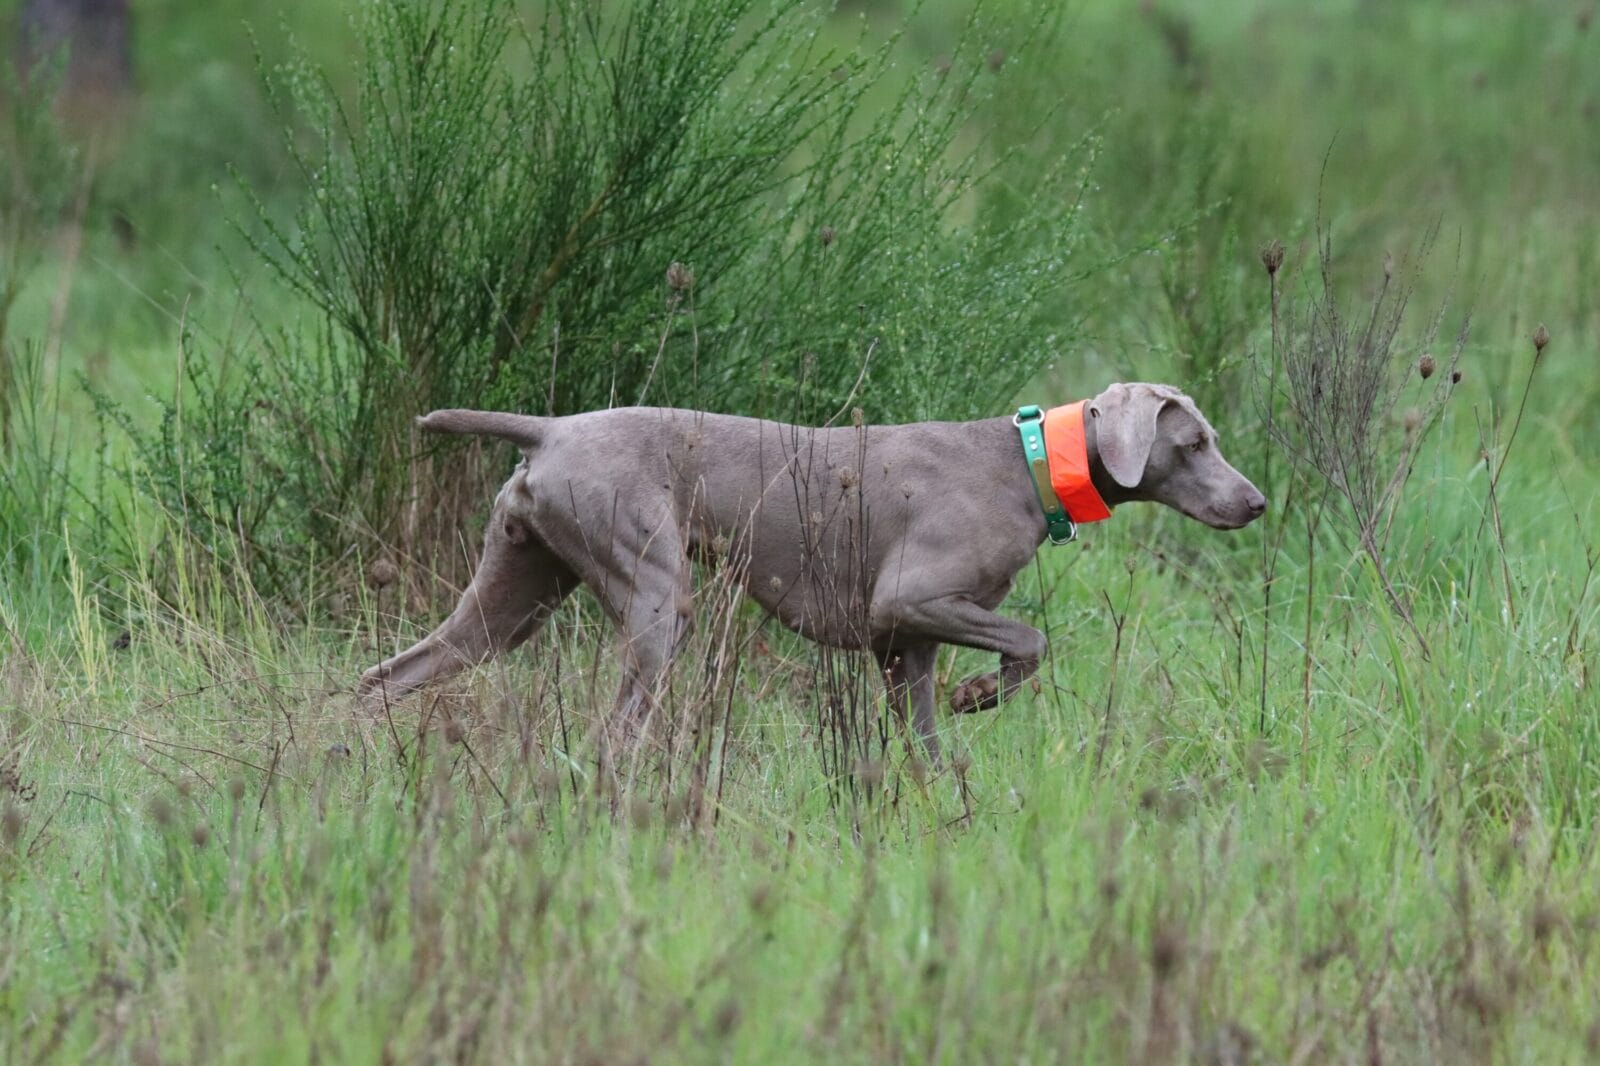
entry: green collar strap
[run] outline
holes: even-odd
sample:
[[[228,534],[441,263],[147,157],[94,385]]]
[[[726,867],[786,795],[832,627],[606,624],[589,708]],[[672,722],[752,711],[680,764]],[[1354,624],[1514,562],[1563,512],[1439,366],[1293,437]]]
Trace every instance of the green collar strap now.
[[[1076,536],[1076,526],[1062,504],[1052,484],[1044,437],[1042,410],[1039,405],[1020,406],[1012,420],[1020,434],[1025,458],[1046,520],[1048,540],[1054,545],[1070,543]]]

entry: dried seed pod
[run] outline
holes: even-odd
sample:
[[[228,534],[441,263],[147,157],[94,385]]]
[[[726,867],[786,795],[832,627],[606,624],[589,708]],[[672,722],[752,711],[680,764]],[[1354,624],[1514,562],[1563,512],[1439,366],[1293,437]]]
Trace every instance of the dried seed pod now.
[[[1536,356],[1542,352],[1549,342],[1550,336],[1548,331],[1545,325],[1541,323],[1532,335],[1532,339],[1536,352]]]
[[[1284,257],[1284,247],[1281,241],[1274,239],[1261,248],[1260,257],[1263,264],[1269,275],[1275,275],[1281,267]]]
[[[742,1013],[739,1003],[731,998],[724,1001],[716,1012],[713,1021],[713,1027],[718,1036],[726,1038],[737,1028],[740,1022]]]
[[[1182,932],[1169,922],[1163,922],[1152,937],[1150,962],[1155,975],[1159,981],[1168,977],[1182,960],[1184,948]]]
[[[1436,359],[1431,355],[1424,354],[1419,360],[1418,365],[1418,371],[1421,377],[1425,380],[1431,377],[1436,369]]]
[[[749,902],[751,910],[760,916],[765,916],[771,913],[774,904],[771,884],[762,882],[755,885],[750,893]]]
[[[164,796],[157,796],[151,801],[149,809],[150,815],[157,825],[163,828],[170,827],[176,818],[176,811],[170,799]]]
[[[836,233],[832,226],[826,225],[821,228],[819,236],[821,244],[825,247],[831,246],[835,239]]]
[[[1462,379],[1463,375],[1460,370],[1454,370],[1451,375],[1451,380],[1452,384],[1459,384]]]
[[[14,847],[21,837],[24,829],[24,819],[21,811],[16,804],[8,802],[0,816],[0,842],[9,847]]]
[[[369,586],[377,589],[381,589],[395,582],[399,576],[399,570],[396,564],[389,558],[380,556],[371,563],[368,569],[367,578]]]
[[[673,292],[682,292],[692,289],[694,282],[694,275],[692,270],[681,262],[675,261],[669,265],[666,275],[666,283]]]

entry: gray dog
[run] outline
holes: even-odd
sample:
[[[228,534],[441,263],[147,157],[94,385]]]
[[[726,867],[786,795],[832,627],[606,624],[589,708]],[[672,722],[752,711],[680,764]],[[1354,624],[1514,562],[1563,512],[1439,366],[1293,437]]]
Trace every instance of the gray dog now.
[[[937,759],[933,669],[941,643],[998,653],[1000,669],[960,683],[949,700],[958,712],[993,707],[1036,672],[1047,646],[1041,631],[994,612],[1046,536],[1046,489],[1037,489],[1015,419],[814,429],[743,417],[659,408],[626,408],[556,418],[465,410],[437,410],[419,421],[430,432],[491,435],[518,444],[524,457],[496,497],[479,568],[456,610],[433,633],[364,674],[361,689],[370,699],[402,694],[517,646],[534,634],[559,603],[581,584],[589,588],[621,632],[625,674],[612,721],[633,736],[644,723],[691,618],[691,558],[716,558],[733,571],[748,594],[787,627],[815,641],[874,653],[884,671],[891,704],[904,720],[908,702],[916,731]],[[1167,385],[1114,384],[1080,408],[1088,478],[1106,505],[1155,500],[1217,529],[1240,528],[1263,513],[1267,500],[1219,452],[1215,432],[1188,397]]]

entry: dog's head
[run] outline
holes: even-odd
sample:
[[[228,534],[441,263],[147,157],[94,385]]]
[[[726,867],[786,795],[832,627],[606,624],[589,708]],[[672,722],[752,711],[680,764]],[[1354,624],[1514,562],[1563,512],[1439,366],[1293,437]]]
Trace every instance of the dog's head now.
[[[1101,467],[1120,490],[1105,494],[1109,498],[1160,502],[1216,529],[1234,529],[1248,524],[1264,512],[1267,502],[1262,493],[1222,457],[1216,433],[1188,396],[1168,385],[1120,382],[1112,385],[1086,405],[1085,412]]]

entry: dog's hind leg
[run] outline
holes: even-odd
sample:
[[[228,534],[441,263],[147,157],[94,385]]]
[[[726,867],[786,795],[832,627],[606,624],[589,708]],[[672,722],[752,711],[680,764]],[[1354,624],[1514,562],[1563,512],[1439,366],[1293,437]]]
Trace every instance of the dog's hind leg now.
[[[878,660],[883,671],[890,706],[903,724],[907,721],[908,713],[928,757],[936,767],[942,760],[934,710],[934,672],[938,650],[938,644],[929,643],[878,653]]]
[[[409,649],[368,670],[361,679],[360,692],[369,701],[401,696],[435,679],[447,677],[519,645],[534,634],[557,606],[578,585],[578,577],[545,546],[524,521],[497,505],[490,519],[482,558],[471,583],[455,610],[439,627]]]

